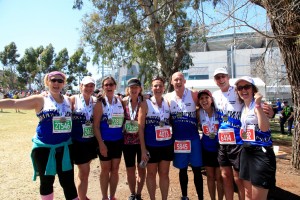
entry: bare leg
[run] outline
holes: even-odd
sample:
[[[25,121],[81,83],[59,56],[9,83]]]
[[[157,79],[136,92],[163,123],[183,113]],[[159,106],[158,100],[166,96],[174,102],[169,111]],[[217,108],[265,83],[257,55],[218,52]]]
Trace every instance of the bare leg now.
[[[169,179],[169,175],[170,161],[163,161],[159,162],[158,170],[159,178],[159,184],[161,192],[162,200],[167,200],[168,198],[169,184],[170,180]]]
[[[231,166],[224,166],[220,167],[220,168],[223,181],[224,188],[227,188],[224,190],[225,198],[227,200],[233,200],[234,191],[233,182],[233,171]]]
[[[100,179],[100,184],[102,196],[103,199],[108,199],[108,187],[110,178],[111,164],[112,161],[100,161],[101,166]]]
[[[90,162],[86,163],[78,165],[78,170],[77,183],[77,187],[78,195],[79,199],[85,200],[86,198],[88,186],[88,181],[90,169]]]
[[[146,182],[147,187],[150,199],[153,200],[155,200],[156,182],[156,177],[158,165],[157,163],[148,163],[147,167],[147,171]]]
[[[120,160],[122,159],[112,159],[112,164],[110,176],[109,183],[110,181],[110,197],[115,197],[115,195],[119,179],[119,168]]]

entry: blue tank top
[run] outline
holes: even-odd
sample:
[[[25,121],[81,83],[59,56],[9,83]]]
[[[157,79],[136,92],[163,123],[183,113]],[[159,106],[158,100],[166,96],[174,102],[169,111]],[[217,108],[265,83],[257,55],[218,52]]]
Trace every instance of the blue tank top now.
[[[90,97],[89,105],[86,105],[83,99],[83,97],[80,93],[80,95],[75,95],[75,102],[74,109],[72,115],[72,139],[74,139],[77,141],[81,142],[85,142],[93,140],[93,138],[92,137],[88,138],[83,137],[83,126],[87,121],[91,123],[92,125],[93,121],[93,109],[95,104],[97,100],[95,97]]]
[[[71,132],[67,133],[53,133],[53,123],[52,121],[53,117],[57,116],[61,116],[58,107],[62,108],[65,112],[65,117],[71,117],[71,108],[69,100],[64,96],[63,95],[64,99],[63,103],[59,104],[55,102],[52,100],[50,95],[46,97],[44,97],[44,104],[43,108],[40,112],[36,114],[39,119],[40,120],[36,129],[36,133],[35,138],[36,138],[40,141],[46,144],[58,144],[67,141],[71,136]]]
[[[200,124],[202,128],[203,135],[201,140],[203,148],[207,151],[212,152],[217,152],[219,144],[218,143],[218,134],[217,136],[218,127],[219,123],[218,122],[217,112],[214,112],[213,116],[210,119],[208,116],[205,111],[201,108],[199,113],[200,117]],[[213,133],[211,132],[215,133],[215,137],[212,139],[211,139],[209,134]]]
[[[116,141],[122,139],[123,139],[122,126],[113,128],[109,127],[109,118],[110,120],[113,115],[118,115],[124,118],[124,110],[120,100],[116,97],[114,97],[112,103],[110,105],[106,99],[106,106],[102,103],[103,112],[100,123],[100,128],[102,139],[105,141]]]
[[[176,140],[192,140],[198,137],[199,139],[199,135],[197,127],[196,108],[195,102],[194,101],[192,97],[192,92],[188,89],[186,88],[183,95],[182,99],[178,99],[177,100],[175,91],[171,92],[170,107],[171,117],[172,121],[173,133],[173,138]]]
[[[247,144],[258,146],[272,146],[271,130],[269,129],[268,131],[264,132],[259,129],[258,124],[258,119],[254,111],[255,109],[253,105],[252,108],[251,108],[246,115],[245,112],[243,112],[245,108],[244,109],[243,107],[241,119],[242,117],[242,123],[246,122],[246,125],[254,125],[255,129],[255,141],[244,141],[245,144],[249,143]]]
[[[170,115],[170,110],[168,104],[164,99],[161,106],[163,107],[159,108],[155,103],[154,98],[153,96],[150,101],[148,98],[146,101],[148,108],[148,110],[145,121],[145,127],[144,131],[145,137],[145,144],[148,146],[167,146],[172,144],[174,140],[170,139],[171,140],[158,141],[156,140],[155,127],[159,125],[159,121],[160,123],[162,117],[165,122],[165,125],[170,125],[169,121]]]

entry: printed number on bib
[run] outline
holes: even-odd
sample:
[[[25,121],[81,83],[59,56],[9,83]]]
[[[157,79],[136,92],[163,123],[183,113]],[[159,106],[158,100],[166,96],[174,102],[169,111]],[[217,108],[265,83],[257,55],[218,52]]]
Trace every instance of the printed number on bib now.
[[[191,151],[191,141],[189,140],[182,140],[184,141],[175,140],[174,145],[174,152],[177,153],[190,153]]]
[[[127,133],[137,133],[138,131],[138,122],[134,120],[126,120],[125,125],[125,129]]]
[[[157,126],[155,127],[156,139],[158,141],[170,140],[171,139],[172,131],[170,126],[166,125],[164,126]]]
[[[112,123],[110,124],[109,125],[110,128],[118,128],[122,127],[124,118],[124,115],[122,114],[112,114]]]
[[[226,129],[219,129],[218,137],[220,145],[221,144],[236,144],[235,133],[234,135],[234,130],[233,128],[230,128]]]
[[[83,131],[83,136],[81,137],[85,138],[89,138],[94,137],[92,125],[88,125],[84,124],[82,125]]]
[[[247,125],[246,129],[248,130],[244,131],[241,127],[240,132],[240,137],[241,137],[243,141],[255,141],[255,126],[253,125]]]
[[[55,118],[54,116],[52,120],[53,124],[53,133],[70,133],[72,128],[72,122],[71,117],[64,117],[64,120],[62,120],[62,117],[60,117],[56,116]]]

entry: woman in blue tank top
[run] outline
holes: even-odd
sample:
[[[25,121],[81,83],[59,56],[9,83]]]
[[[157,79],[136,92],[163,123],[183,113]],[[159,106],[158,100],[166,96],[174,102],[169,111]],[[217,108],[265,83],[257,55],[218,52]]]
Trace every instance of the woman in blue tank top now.
[[[243,148],[240,155],[240,171],[239,176],[243,181],[243,185],[245,189],[245,199],[267,199],[269,189],[275,186],[276,160],[272,145],[270,126],[269,119],[262,110],[262,96],[258,91],[252,78],[247,76],[237,79],[235,86],[241,102],[244,102],[244,107],[242,108],[240,137],[243,139]]]
[[[66,75],[63,73],[58,71],[54,71],[47,74],[44,79],[44,83],[49,89],[48,95],[44,96],[39,94],[20,99],[6,99],[0,101],[0,108],[10,108],[26,110],[30,110],[34,109],[39,120],[39,123],[36,130],[36,134],[32,140],[33,142],[33,147],[31,155],[33,165],[35,173],[33,179],[34,181],[38,175],[40,178],[40,194],[42,200],[53,200],[54,196],[53,191],[53,186],[56,173],[58,174],[61,186],[63,187],[65,198],[68,200],[78,199],[74,178],[73,164],[70,159],[71,137],[72,122],[71,115],[71,105],[68,97],[61,94],[61,92],[66,82]]]
[[[100,183],[102,195],[102,200],[116,200],[115,195],[119,179],[119,166],[121,159],[123,147],[123,135],[122,130],[124,118],[124,110],[121,101],[119,97],[114,95],[116,87],[116,82],[114,78],[109,76],[104,78],[102,82],[103,94],[98,100],[94,108],[94,113],[93,111],[94,118],[93,127],[95,136],[97,139],[99,147],[98,155],[100,159],[101,166],[100,179]],[[110,196],[108,196],[108,188],[110,188]]]

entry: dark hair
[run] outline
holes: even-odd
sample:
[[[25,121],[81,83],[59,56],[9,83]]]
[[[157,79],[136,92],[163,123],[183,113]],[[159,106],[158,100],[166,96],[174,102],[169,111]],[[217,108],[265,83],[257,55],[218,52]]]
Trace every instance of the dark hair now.
[[[165,84],[165,80],[161,77],[157,76],[158,77],[154,77],[152,80],[152,82],[158,80],[162,82],[164,83],[162,84]]]
[[[105,76],[101,83],[103,89],[104,83],[105,81],[110,79],[111,80],[113,81],[114,85],[118,85],[117,84],[115,80],[112,76],[107,76],[106,78]]]

